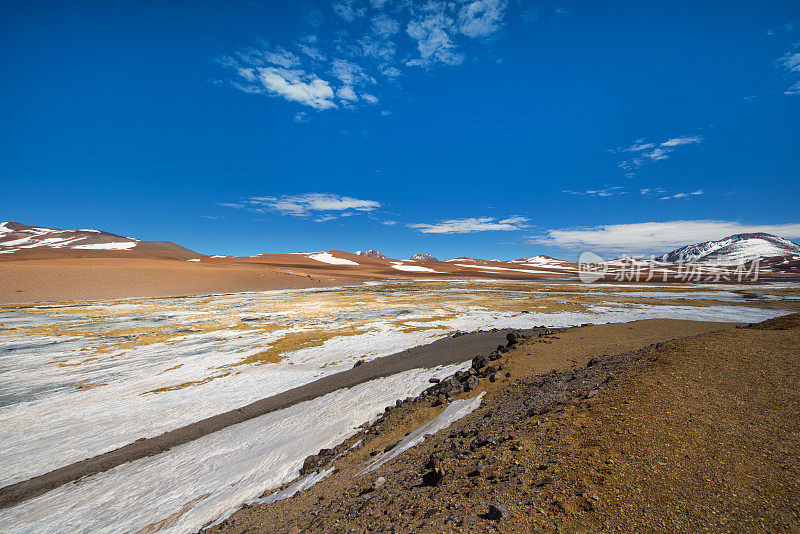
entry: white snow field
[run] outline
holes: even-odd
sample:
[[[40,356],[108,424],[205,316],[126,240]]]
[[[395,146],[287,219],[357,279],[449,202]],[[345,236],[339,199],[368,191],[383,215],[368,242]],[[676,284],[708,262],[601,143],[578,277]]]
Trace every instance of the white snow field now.
[[[790,312],[759,307],[762,303],[775,307],[781,293],[754,298],[759,289],[750,286],[744,294],[730,288],[663,286],[651,294],[641,286],[628,293],[624,289],[530,282],[411,282],[373,282],[351,287],[260,292],[181,298],[152,298],[26,306],[0,306],[0,486],[11,484],[226,411],[352,367],[355,362],[388,355],[447,336],[454,331],[632,321],[644,317],[753,322]],[[425,389],[431,376],[452,374],[458,368],[411,371],[341,391],[236,425],[152,457],[142,459],[62,487],[0,513],[1,532],[105,532],[134,531],[174,516],[160,526],[164,532],[191,532],[295,477],[306,456],[338,443],[389,404]],[[465,354],[465,366],[475,354]]]
[[[343,258],[339,258],[327,252],[320,252],[322,253],[308,254],[307,256],[308,258],[324,263],[338,265],[360,265],[356,262]]]

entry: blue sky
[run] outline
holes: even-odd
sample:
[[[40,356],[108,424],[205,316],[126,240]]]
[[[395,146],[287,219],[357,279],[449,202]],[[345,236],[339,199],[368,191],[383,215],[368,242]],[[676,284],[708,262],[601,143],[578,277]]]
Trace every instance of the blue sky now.
[[[574,258],[582,250],[637,253],[660,252],[688,243],[744,231],[767,231],[797,240],[800,236],[800,2],[599,2],[488,0],[409,2],[398,0],[339,1],[331,2],[3,2],[0,8],[0,61],[5,81],[0,87],[0,175],[6,185],[0,201],[0,219],[61,228],[96,228],[145,239],[172,240],[201,252],[230,254],[376,248],[395,258],[425,251],[444,258],[462,255],[507,259],[543,254]]]

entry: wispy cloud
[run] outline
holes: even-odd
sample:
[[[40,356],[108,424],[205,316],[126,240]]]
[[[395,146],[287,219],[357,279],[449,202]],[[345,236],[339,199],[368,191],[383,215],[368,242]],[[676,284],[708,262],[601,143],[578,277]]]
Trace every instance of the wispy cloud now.
[[[429,0],[425,2],[395,2],[383,0],[336,0],[324,10],[310,3],[303,5],[302,16],[314,31],[299,34],[292,43],[279,45],[262,42],[255,46],[234,51],[218,59],[219,63],[234,73],[229,85],[249,94],[263,94],[288,100],[320,111],[332,109],[355,109],[360,104],[375,104],[380,98],[383,85],[395,86],[405,70],[418,67],[429,69],[438,65],[457,65],[465,61],[464,45],[469,42],[484,41],[500,31],[507,13],[508,0]]]
[[[571,195],[597,197],[609,197],[629,195],[630,191],[626,190],[623,186],[605,186],[604,188],[590,189],[584,191],[568,190],[561,191]],[[663,200],[687,198],[704,194],[705,190],[701,189],[686,193],[682,192],[672,194],[667,192],[667,189],[660,187],[651,187],[649,188],[642,188],[638,191],[640,195],[651,196],[657,196]]]
[[[739,233],[765,232],[791,239],[800,237],[800,223],[769,225],[751,225],[728,221],[706,220],[679,220],[677,221],[606,225],[587,228],[553,229],[540,236],[535,236],[530,239],[530,243],[557,247],[574,250],[593,250],[635,254],[663,253],[678,247],[693,243],[718,239]]]
[[[636,170],[648,163],[668,159],[677,148],[686,145],[703,143],[704,138],[700,136],[684,136],[667,139],[661,142],[647,142],[641,139],[637,140],[631,145],[627,147],[618,147],[610,151],[613,153],[630,153],[635,155],[620,162],[618,165],[625,173],[626,177],[630,178],[634,176]]]
[[[671,195],[663,196],[662,195],[661,200],[668,200],[675,199],[690,198],[694,196],[699,196],[704,194],[706,192],[703,190],[698,190],[688,193],[684,193],[682,192]]]
[[[526,223],[530,220],[520,216],[514,216],[505,219],[489,218],[490,217],[472,218],[453,219],[431,224],[409,224],[408,227],[419,230],[421,233],[444,234],[460,234],[481,232],[488,231],[516,231],[527,227]]]
[[[220,203],[221,206],[246,210],[261,213],[271,212],[279,214],[300,217],[316,216],[315,221],[322,222],[352,215],[357,212],[370,212],[382,207],[378,201],[360,199],[329,193],[306,193],[298,195],[268,196],[251,197],[243,201],[232,203]]]
[[[791,95],[800,95],[800,42],[794,44],[792,51],[779,58],[778,63],[794,81],[793,85],[784,91],[784,94]]]
[[[608,197],[630,194],[628,191],[624,191],[622,186],[610,186],[600,189],[589,189],[584,191],[566,190],[561,192],[573,195]]]

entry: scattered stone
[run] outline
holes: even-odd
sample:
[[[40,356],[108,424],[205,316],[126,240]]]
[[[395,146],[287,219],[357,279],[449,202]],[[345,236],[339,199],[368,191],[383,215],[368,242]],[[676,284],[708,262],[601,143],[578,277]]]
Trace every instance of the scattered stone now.
[[[479,370],[488,365],[489,358],[483,355],[477,355],[472,361],[472,368]]]
[[[490,382],[496,382],[497,380],[497,375],[495,372],[493,375],[492,373],[489,377]]]
[[[474,376],[469,376],[465,382],[464,385],[464,391],[467,392],[472,390],[476,388],[477,386],[477,381]]]
[[[353,368],[359,367],[361,365],[365,363],[364,360],[357,360],[353,366]]]
[[[423,484],[427,486],[435,487],[440,485],[444,476],[444,471],[441,465],[441,459],[435,455],[431,455],[427,465],[430,470],[423,475]]]
[[[512,332],[509,332],[506,336],[507,341],[509,346],[512,345],[516,344],[518,341],[518,335]]]
[[[497,521],[498,520],[508,517],[509,513],[507,505],[496,505],[492,504],[494,505],[490,505],[489,510],[485,515],[486,519],[493,520]]]
[[[430,384],[431,383],[436,384],[440,383],[440,379],[438,378],[433,377],[429,379]]]

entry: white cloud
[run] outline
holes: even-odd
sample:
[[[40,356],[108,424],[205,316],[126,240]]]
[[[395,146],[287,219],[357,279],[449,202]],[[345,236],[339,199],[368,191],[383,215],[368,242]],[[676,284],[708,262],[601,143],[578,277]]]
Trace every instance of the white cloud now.
[[[679,220],[677,221],[606,225],[589,228],[549,230],[545,235],[531,238],[531,243],[577,250],[603,250],[618,253],[640,254],[661,253],[689,244],[710,240],[716,240],[733,234],[763,232],[777,235],[791,239],[800,237],[800,223],[771,225],[749,225],[736,222],[709,220]]]
[[[484,37],[493,33],[499,30],[507,5],[506,0],[476,0],[463,6],[460,10],[458,16],[458,20],[459,30],[464,34],[470,37]]]
[[[341,99],[351,101],[357,101],[358,97],[352,87],[348,86],[345,86],[337,90],[336,96]]]
[[[286,195],[278,197],[265,196],[261,197],[252,197],[247,200],[246,207],[252,211],[262,212],[267,211],[275,212],[280,214],[301,217],[306,217],[315,212],[322,212],[316,220],[320,222],[334,218],[351,215],[353,211],[362,212],[368,212],[373,211],[381,207],[380,203],[376,201],[359,199],[328,193],[308,193],[297,195]],[[232,205],[227,207],[245,207],[242,203],[237,206]]]
[[[796,51],[800,47],[800,43],[795,43],[794,47],[794,51],[790,52],[778,59],[779,65],[785,69],[792,76],[796,76],[800,75],[800,52]],[[784,91],[784,94],[791,95],[800,95],[800,81],[798,81]]]
[[[565,190],[561,192],[576,195],[597,196],[601,197],[609,197],[617,195],[625,195],[629,194],[628,192],[623,190],[622,186],[611,186],[601,189],[591,189],[584,191]]]
[[[272,94],[281,96],[288,100],[297,102],[319,110],[333,108],[337,105],[331,100],[334,95],[333,90],[328,82],[302,70],[292,70],[268,67],[258,69],[258,78],[263,87]]]
[[[433,224],[409,224],[408,227],[419,230],[422,233],[444,234],[463,233],[472,233],[486,231],[513,231],[520,230],[525,227],[522,223],[528,220],[521,217],[514,217],[498,221],[494,218],[482,217],[484,218],[465,218],[448,220]]]
[[[683,193],[683,192],[668,196],[661,197],[661,200],[668,200],[673,199],[688,198],[692,196],[696,196],[703,195],[705,191],[703,190],[697,190],[690,193]]]
[[[417,42],[417,47],[419,54],[419,58],[406,61],[406,65],[426,67],[436,61],[449,65],[457,65],[463,62],[464,56],[459,52],[449,33],[453,31],[454,20],[446,14],[444,6],[431,3],[423,16],[410,22],[406,29],[406,33]]]
[[[355,19],[366,16],[366,8],[358,5],[361,3],[357,0],[340,0],[333,3],[332,8],[335,14],[336,14],[348,22],[353,22]]]
[[[388,226],[393,226],[397,224],[397,221],[389,220],[385,221],[384,221],[380,224]]]
[[[670,139],[661,143],[660,146],[665,147],[672,147],[695,143],[701,143],[703,140],[703,138],[696,136],[685,136]]]
[[[519,225],[522,227],[521,225],[530,221],[530,219],[525,217],[519,216],[513,216],[508,218],[497,221],[502,224],[506,224]]]
[[[331,74],[338,79],[345,85],[352,86],[371,84],[375,84],[375,79],[367,74],[362,67],[350,61],[343,59],[334,59],[331,69]]]
[[[301,43],[297,45],[300,51],[306,55],[313,60],[323,62],[327,60],[327,57],[320,52],[316,47],[306,44]]]
[[[371,26],[372,32],[381,36],[386,37],[390,36],[399,32],[400,26],[398,22],[387,15],[383,13],[371,17]]]
[[[217,63],[237,73],[228,83],[243,92],[276,96],[319,110],[334,109],[354,109],[360,104],[373,104],[381,98],[381,87],[372,88],[364,95],[362,89],[389,80],[394,87],[406,68],[418,66],[427,68],[436,64],[459,65],[466,59],[460,45],[471,39],[481,39],[492,35],[501,30],[508,6],[508,0],[427,0],[423,2],[383,0],[336,0],[324,6],[324,11],[310,2],[304,2],[301,8],[303,18],[315,28],[308,34],[308,27],[294,38],[286,48],[263,41],[256,46],[241,49],[217,59]]]
[[[635,157],[619,162],[617,166],[625,171],[625,176],[631,179],[634,175],[635,171],[647,163],[664,160],[668,159],[677,148],[685,145],[702,143],[704,139],[700,136],[683,136],[668,139],[662,142],[655,143],[651,142],[646,142],[641,139],[636,140],[633,144],[627,147],[620,147],[610,150],[613,153],[630,152],[638,154]]]

